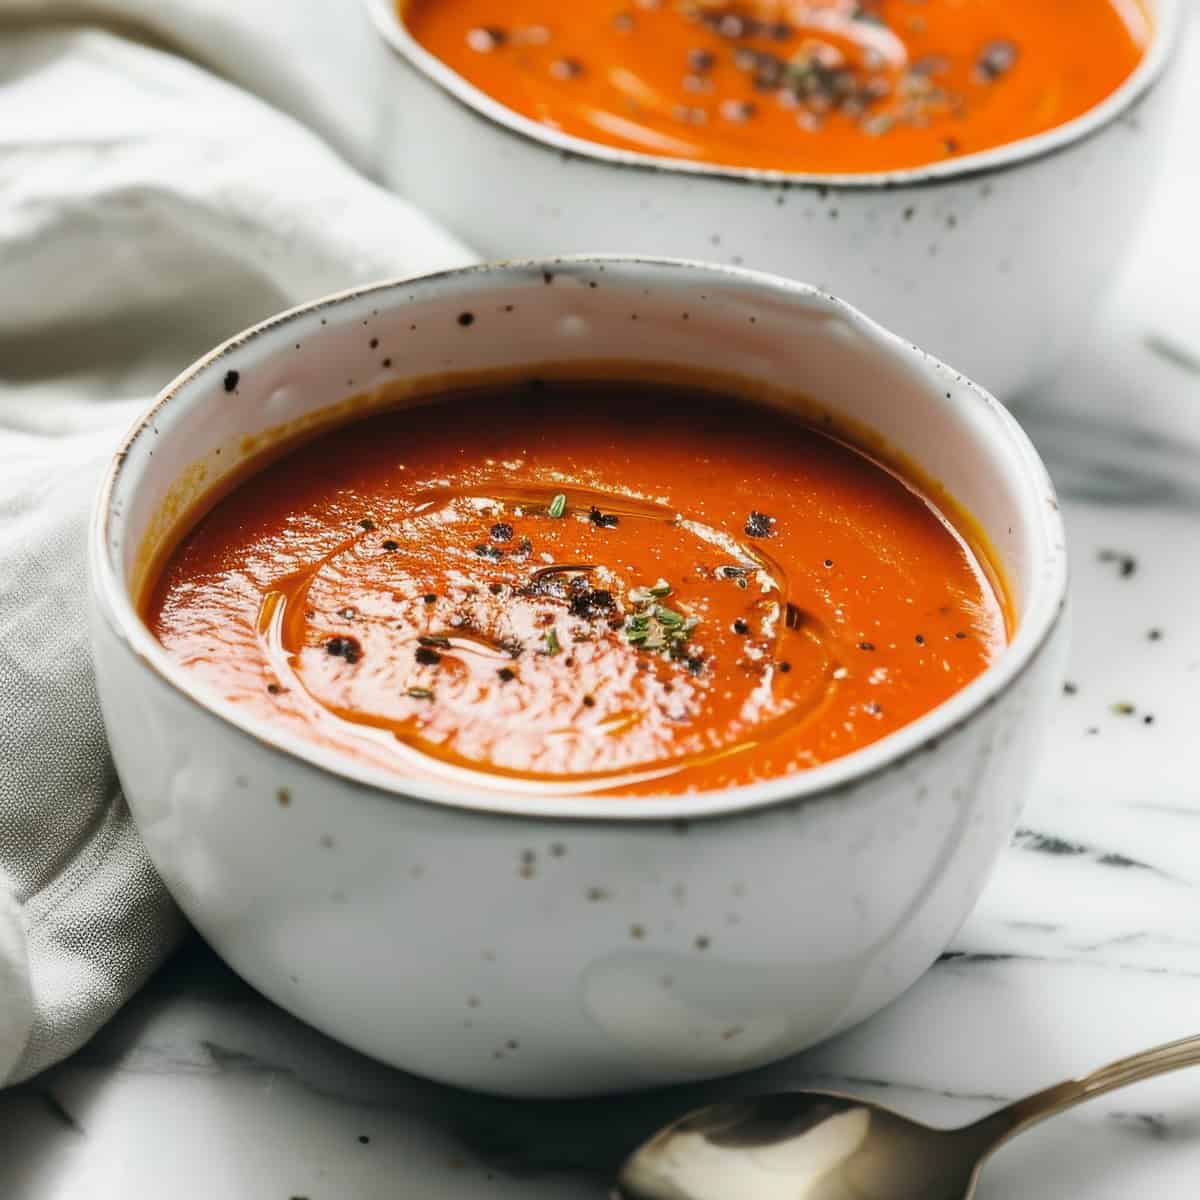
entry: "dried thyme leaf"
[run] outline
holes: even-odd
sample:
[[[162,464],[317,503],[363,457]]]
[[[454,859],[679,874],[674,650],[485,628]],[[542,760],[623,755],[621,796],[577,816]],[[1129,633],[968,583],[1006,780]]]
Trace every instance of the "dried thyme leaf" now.
[[[666,650],[675,658],[682,657],[684,648],[698,620],[657,602],[657,599],[671,593],[671,585],[661,577],[652,588],[632,588],[628,597],[640,607],[626,618],[624,632],[629,643],[639,649],[658,651]]]

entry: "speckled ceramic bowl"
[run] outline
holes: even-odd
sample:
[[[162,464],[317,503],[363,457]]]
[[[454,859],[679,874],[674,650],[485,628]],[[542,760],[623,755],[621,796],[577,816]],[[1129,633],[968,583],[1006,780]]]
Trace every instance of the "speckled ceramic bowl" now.
[[[103,709],[121,779],[152,858],[188,916],[237,970],[282,1006],[359,1049],[424,1076],[512,1095],[572,1095],[692,1079],[747,1068],[796,1051],[867,1016],[908,988],[944,948],[968,912],[1011,831],[1061,665],[1066,568],[1062,528],[1051,484],[1030,443],[1004,408],[960,375],[815,289],[756,273],[676,262],[609,259],[491,266],[358,290],[290,312],[231,340],[184,373],[164,391],[118,452],[98,498],[90,554],[94,656]],[[745,789],[637,800],[473,792],[404,778],[339,757],[231,707],[167,655],[140,620],[132,598],[150,555],[179,511],[271,440],[317,422],[366,412],[401,388],[454,373],[599,362],[737,375],[748,389],[807,396],[878,434],[944,484],[980,521],[1011,584],[1019,622],[1012,644],[990,668],[943,706],[876,744],[822,767]]]
[[[488,257],[605,251],[715,259],[808,280],[868,310],[885,324],[966,371],[1006,401],[1034,389],[1082,339],[1138,228],[1164,143],[1163,82],[1180,32],[1179,0],[1145,0],[1156,25],[1152,45],[1138,70],[1100,106],[1058,129],[996,149],[916,169],[847,177],[718,168],[611,148],[570,137],[518,115],[481,92],[414,42],[398,18],[393,0],[365,0],[391,63],[393,119],[379,154],[391,183]]]

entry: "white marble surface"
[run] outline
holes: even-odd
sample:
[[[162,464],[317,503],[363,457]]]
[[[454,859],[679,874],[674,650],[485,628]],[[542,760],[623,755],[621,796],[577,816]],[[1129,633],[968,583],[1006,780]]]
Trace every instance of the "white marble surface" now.
[[[5,1200],[330,1200],[602,1197],[608,1165],[640,1134],[704,1096],[808,1081],[877,1097],[932,1123],[957,1124],[1032,1089],[1156,1042],[1200,1031],[1200,377],[1200,141],[1193,129],[1200,98],[1200,39],[1194,38],[1184,61],[1171,165],[1140,250],[1089,347],[1053,393],[1022,412],[1062,489],[1074,556],[1075,639],[1070,680],[1054,720],[1047,757],[1014,842],[949,956],[893,1007],[835,1042],[765,1072],[701,1089],[584,1103],[524,1104],[467,1096],[380,1067],[312,1032],[253,993],[198,943],[191,943],[89,1048],[36,1081],[0,1095],[0,1196]],[[1001,1151],[985,1173],[980,1200],[1129,1200],[1193,1200],[1200,1190],[1200,1069],[1140,1085],[1043,1126]]]

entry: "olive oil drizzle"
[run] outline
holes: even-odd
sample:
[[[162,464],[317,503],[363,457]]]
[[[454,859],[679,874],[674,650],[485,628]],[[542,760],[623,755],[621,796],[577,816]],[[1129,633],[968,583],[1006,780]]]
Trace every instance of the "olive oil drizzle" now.
[[[562,489],[485,486],[465,489],[435,488],[425,490],[396,525],[373,521],[308,566],[273,581],[263,593],[256,627],[262,650],[280,682],[319,720],[335,722],[343,734],[367,737],[449,778],[546,791],[582,793],[627,787],[764,746],[821,710],[838,684],[842,657],[828,628],[787,598],[787,576],[771,554],[655,501],[573,486]],[[402,691],[412,710],[400,718],[329,701],[312,690],[302,663],[303,650],[313,646],[310,592],[322,573],[372,535],[403,545],[409,522],[455,508],[535,534],[538,520],[586,519],[597,509],[624,519],[666,522],[720,556],[711,573],[712,587],[743,587],[748,592],[746,610],[772,648],[746,702],[752,712],[779,710],[777,688],[789,689],[782,713],[754,723],[749,733],[734,742],[666,759],[582,773],[541,773],[477,761],[426,735],[426,720],[445,691],[419,678]],[[388,654],[404,655],[406,646],[437,646],[430,654],[444,668],[467,671],[475,682],[486,677],[469,666],[474,660],[497,688],[517,677],[522,651],[487,629],[432,627],[418,631],[403,629]],[[614,612],[622,616],[617,630],[604,623],[602,636],[621,642],[626,638],[624,619],[640,610],[631,593],[652,595],[655,608],[663,604],[662,589],[667,580],[614,582]],[[800,638],[822,657],[818,680],[811,689],[789,683],[784,644]],[[527,585],[537,590],[556,580],[590,576],[605,569],[597,562],[569,561],[533,567],[525,576]],[[643,716],[634,708],[607,713],[586,729],[589,736],[618,737],[637,727]],[[552,624],[539,643],[524,648],[527,658],[564,656],[572,647]],[[569,724],[545,730],[548,737],[579,737],[581,728]],[[537,591],[539,601],[558,604],[562,599],[552,591]],[[523,602],[515,587],[496,607]],[[427,587],[422,583],[409,599],[420,602]],[[380,620],[354,610],[357,620],[369,623]],[[505,677],[496,678],[499,665],[510,664]],[[667,611],[683,622],[682,606]],[[627,653],[646,654],[627,642]]]

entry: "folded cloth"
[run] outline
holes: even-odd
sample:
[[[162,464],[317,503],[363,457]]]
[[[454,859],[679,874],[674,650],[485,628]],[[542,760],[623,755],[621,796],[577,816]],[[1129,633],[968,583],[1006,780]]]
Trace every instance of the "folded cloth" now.
[[[137,0],[6,0],[0,12],[0,1084],[24,1079],[76,1049],[131,995],[178,940],[184,924],[143,853],[108,754],[92,679],[84,615],[86,519],[103,464],[134,415],[179,369],[219,340],[283,307],[360,282],[471,262],[471,253],[411,207],[366,179],[382,106],[366,20],[356,0]]]
[[[33,1005],[29,982],[28,959],[25,948],[25,930],[20,910],[13,895],[13,888],[0,878],[0,1081],[11,1075],[18,1057],[23,1054],[33,1023]]]

